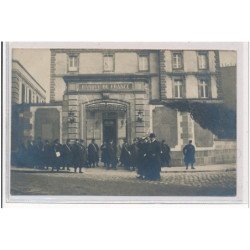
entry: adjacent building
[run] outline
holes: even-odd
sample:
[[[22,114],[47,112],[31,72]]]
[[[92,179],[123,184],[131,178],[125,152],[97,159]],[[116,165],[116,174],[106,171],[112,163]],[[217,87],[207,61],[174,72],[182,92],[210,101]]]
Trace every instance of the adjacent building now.
[[[33,77],[18,60],[13,60],[12,63],[12,104],[34,103],[45,103],[46,101],[46,92],[44,89]]]
[[[16,60],[12,60],[12,75],[11,98],[12,102],[11,119],[12,123],[11,134],[11,144],[12,150],[15,150],[21,142],[31,139],[32,135],[32,131],[34,131],[34,127],[30,123],[30,119],[33,117],[30,111],[31,105],[44,105],[46,101],[46,91],[34,78],[20,62]]]

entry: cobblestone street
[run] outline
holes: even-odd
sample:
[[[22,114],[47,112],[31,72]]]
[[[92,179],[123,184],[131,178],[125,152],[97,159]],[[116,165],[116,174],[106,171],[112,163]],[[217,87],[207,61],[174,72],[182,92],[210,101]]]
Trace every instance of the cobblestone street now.
[[[41,170],[23,169],[12,169],[11,178],[11,194],[14,195],[115,195],[144,196],[148,195],[157,196],[232,196],[236,195],[236,172],[234,166],[223,166],[219,167],[215,166],[197,167],[196,170],[185,170],[183,167],[163,168],[160,181],[153,181],[137,180],[135,172],[126,171],[122,169],[114,170],[106,170],[102,168],[85,169],[83,174],[70,172],[62,171],[60,173]]]

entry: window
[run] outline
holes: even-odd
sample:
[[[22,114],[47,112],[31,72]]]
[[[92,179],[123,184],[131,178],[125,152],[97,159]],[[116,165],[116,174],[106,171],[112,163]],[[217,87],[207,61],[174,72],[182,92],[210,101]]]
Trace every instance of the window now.
[[[103,59],[103,69],[105,72],[109,72],[114,71],[114,56],[112,55],[105,55]]]
[[[39,101],[38,96],[36,96],[36,103],[40,102]]]
[[[172,63],[173,69],[182,69],[183,67],[183,57],[182,52],[173,52],[172,57]]]
[[[76,56],[69,56],[68,69],[69,71],[74,72],[78,70],[78,57]]]
[[[20,102],[25,103],[25,86],[26,85],[22,84],[22,101]]]
[[[200,80],[199,85],[199,97],[202,98],[207,98],[209,97],[208,90],[208,81],[206,80]]]
[[[142,57],[140,54],[139,59],[139,71],[148,71],[149,69],[149,67],[148,56],[143,55]]]
[[[205,52],[199,52],[198,55],[198,65],[199,69],[207,69],[208,67],[208,62],[207,53]]]
[[[183,98],[183,80],[181,79],[175,79],[174,82],[174,98]]]

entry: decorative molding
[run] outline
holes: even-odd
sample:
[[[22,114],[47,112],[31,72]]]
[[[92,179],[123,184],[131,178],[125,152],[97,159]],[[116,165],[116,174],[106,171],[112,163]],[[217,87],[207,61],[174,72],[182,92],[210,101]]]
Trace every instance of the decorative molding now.
[[[143,81],[149,83],[152,76],[158,76],[158,74],[153,73],[149,74],[151,73],[145,74],[146,73],[142,74],[97,74],[71,75],[64,75],[63,78],[66,84],[67,83],[71,82],[70,83],[74,82],[75,83],[80,83],[86,81],[102,81],[106,82],[121,81]]]

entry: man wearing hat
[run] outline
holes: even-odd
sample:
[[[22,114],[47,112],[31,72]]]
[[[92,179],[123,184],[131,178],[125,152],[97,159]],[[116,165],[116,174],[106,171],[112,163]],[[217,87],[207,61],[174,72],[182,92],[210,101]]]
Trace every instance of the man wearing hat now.
[[[160,168],[161,170],[160,157],[161,148],[160,144],[156,139],[156,137],[154,133],[151,133],[149,137],[150,138],[147,149],[147,154],[146,152],[148,163],[148,170],[146,175],[146,179],[153,180],[160,180]]]

